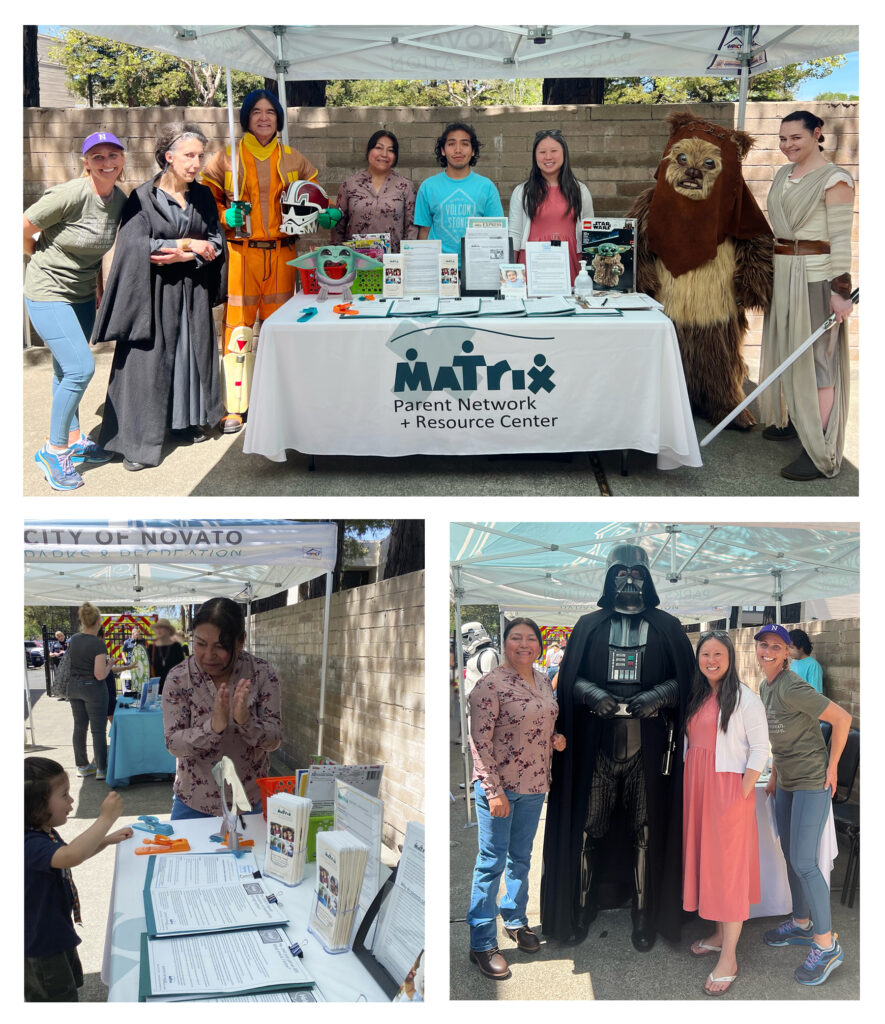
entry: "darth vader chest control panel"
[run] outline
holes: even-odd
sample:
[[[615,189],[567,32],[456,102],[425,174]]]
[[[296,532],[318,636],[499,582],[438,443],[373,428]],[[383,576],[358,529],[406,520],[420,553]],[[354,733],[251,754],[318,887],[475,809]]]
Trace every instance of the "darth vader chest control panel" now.
[[[608,655],[608,680],[610,692],[621,701],[616,715],[626,716],[626,702],[641,689],[642,668],[648,633],[648,623],[642,616],[614,615],[610,621],[610,629]]]

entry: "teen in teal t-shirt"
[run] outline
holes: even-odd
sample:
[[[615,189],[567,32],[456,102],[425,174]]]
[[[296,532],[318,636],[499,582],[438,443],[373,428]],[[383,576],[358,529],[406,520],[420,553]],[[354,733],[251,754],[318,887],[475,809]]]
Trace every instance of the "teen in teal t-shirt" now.
[[[475,173],[472,169],[476,164],[481,146],[473,128],[468,123],[458,122],[447,125],[437,141],[434,155],[444,170],[424,181],[419,188],[416,203],[414,222],[419,229],[419,238],[440,239],[443,252],[459,254],[462,239],[466,230],[468,217],[505,216],[497,188],[491,180]]]

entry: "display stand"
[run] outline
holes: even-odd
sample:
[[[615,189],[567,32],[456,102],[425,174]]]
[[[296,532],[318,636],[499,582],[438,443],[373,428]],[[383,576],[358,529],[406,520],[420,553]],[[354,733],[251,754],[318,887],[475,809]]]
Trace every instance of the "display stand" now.
[[[461,294],[465,296],[475,296],[496,297],[500,291],[497,286],[491,289],[471,288],[470,276],[468,270],[465,247],[466,239],[462,236],[460,250],[461,283]],[[508,237],[507,244],[507,257],[498,261],[497,265],[514,262],[513,240]]]
[[[382,885],[369,907],[358,929],[353,942],[353,952],[364,967],[391,1001],[402,985],[402,979],[395,980],[374,956],[372,949],[366,946],[365,941],[376,920],[384,901],[393,888],[398,868],[397,864],[386,882]]]

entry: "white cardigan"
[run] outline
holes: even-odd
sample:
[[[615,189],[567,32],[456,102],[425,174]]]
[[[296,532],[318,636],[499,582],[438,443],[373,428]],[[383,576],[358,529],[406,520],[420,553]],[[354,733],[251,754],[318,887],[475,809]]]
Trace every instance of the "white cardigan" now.
[[[531,228],[531,222],[525,212],[523,205],[524,182],[515,188],[511,196],[508,212],[508,232],[513,242],[514,253],[525,248]],[[579,258],[581,254],[581,242],[582,220],[593,218],[593,207],[591,194],[585,185],[579,181],[579,186],[581,198],[581,208],[580,215],[576,219],[576,236]]]
[[[760,697],[746,685],[740,684],[740,698],[729,720],[726,733],[721,732],[721,710],[717,718],[715,768],[717,772],[730,772],[742,774],[747,770],[761,771],[765,768],[770,752],[766,711]],[[684,743],[684,758],[688,748],[687,734]]]

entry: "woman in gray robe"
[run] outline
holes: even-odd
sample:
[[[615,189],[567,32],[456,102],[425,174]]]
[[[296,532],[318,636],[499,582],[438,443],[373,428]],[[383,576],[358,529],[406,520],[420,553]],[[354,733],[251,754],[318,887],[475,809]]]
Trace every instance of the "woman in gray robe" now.
[[[803,481],[836,476],[841,469],[849,395],[850,375],[847,318],[851,311],[851,235],[854,201],[854,182],[849,172],[828,161],[822,153],[822,119],[807,111],[796,111],[780,122],[780,149],[791,162],[777,172],[768,195],[767,210],[775,237],[773,298],[763,326],[760,379],[764,379],[832,314],[838,322],[779,377],[779,381],[760,396],[761,419],[769,425],[762,433],[767,440],[788,440],[798,437],[803,449],[799,457],[780,471],[786,479]]]
[[[196,182],[207,140],[197,127],[179,122],[169,125],[157,142],[156,157],[162,173],[132,191],[124,211],[113,263],[92,341],[117,340],[100,435],[103,448],[124,455],[124,468],[134,471],[160,463],[167,427],[186,440],[203,441],[224,414],[212,307],[223,301],[222,276],[225,248],[214,200],[208,188]]]

